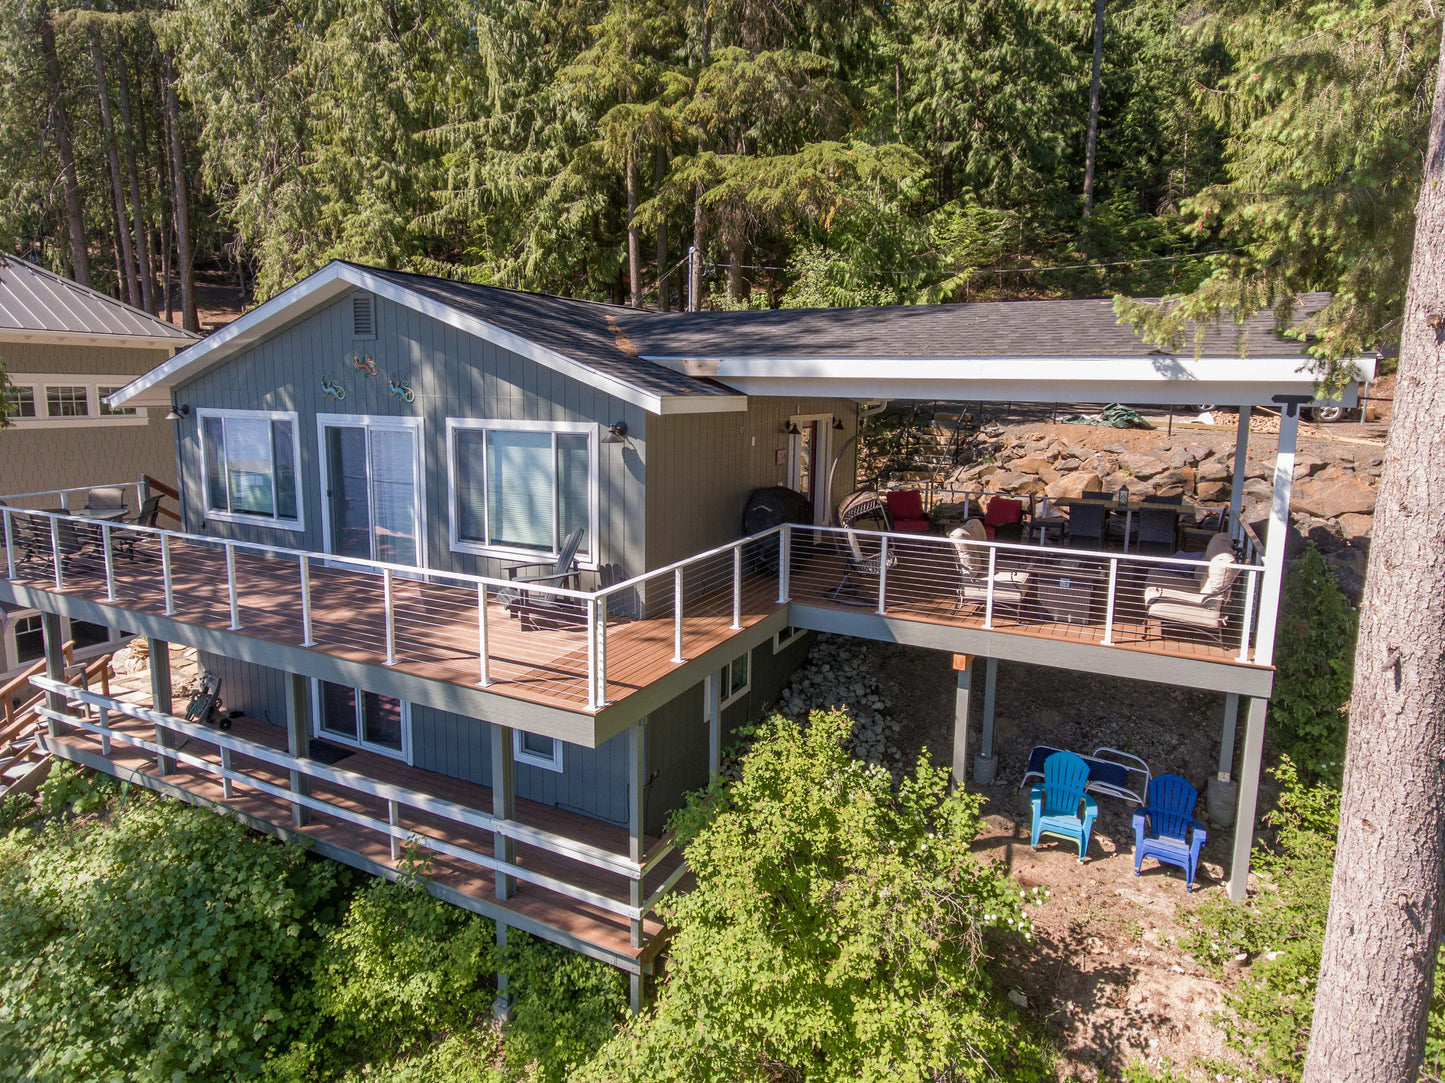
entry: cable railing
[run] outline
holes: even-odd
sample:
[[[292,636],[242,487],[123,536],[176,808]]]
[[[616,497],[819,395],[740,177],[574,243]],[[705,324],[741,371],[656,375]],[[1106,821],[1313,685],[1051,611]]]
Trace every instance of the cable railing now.
[[[188,767],[220,780],[223,800],[233,800],[240,786],[387,837],[393,862],[400,860],[403,846],[415,845],[491,872],[499,897],[508,897],[507,879],[525,882],[629,920],[636,927],[686,871],[682,861],[645,895],[646,879],[675,849],[671,836],[658,841],[639,861],[613,851],[408,787],[289,754],[263,743],[187,721],[169,714],[35,675],[30,683],[66,698],[72,713],[39,706],[37,713],[58,725],[75,727],[100,736],[105,756],[116,742]],[[425,816],[468,830],[486,832],[543,852],[557,859],[615,875],[627,883],[627,897],[595,890],[461,843],[439,837]],[[116,716],[159,728],[184,740],[173,746],[120,726]],[[193,741],[215,748],[214,756],[184,749]],[[411,810],[413,823],[404,823],[402,810]],[[313,781],[324,785],[324,790],[308,784]]]

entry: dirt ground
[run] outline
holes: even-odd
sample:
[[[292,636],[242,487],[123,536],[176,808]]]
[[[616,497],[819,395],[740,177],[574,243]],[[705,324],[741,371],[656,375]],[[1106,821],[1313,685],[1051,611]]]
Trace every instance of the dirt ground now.
[[[1210,1016],[1220,1007],[1225,984],[1208,976],[1178,945],[1200,900],[1223,894],[1233,833],[1227,829],[1210,831],[1195,892],[1185,894],[1181,870],[1147,861],[1141,877],[1133,877],[1132,803],[1102,797],[1087,861],[1081,864],[1068,844],[1046,838],[1036,853],[1029,848],[1029,795],[1019,787],[1030,749],[1039,742],[1086,752],[1106,745],[1141,755],[1156,774],[1174,771],[1203,788],[1216,762],[1224,695],[1012,663],[999,663],[994,736],[999,773],[994,785],[971,790],[983,793],[986,828],[975,849],[1003,863],[1022,888],[1045,887],[1052,895],[1044,907],[1032,911],[1037,937],[996,961],[995,976],[1003,988],[1023,994],[1055,1043],[1063,1061],[1062,1079],[1084,1082],[1116,1078],[1136,1059],[1183,1079],[1214,1080],[1216,1076],[1195,1064],[1202,1057],[1230,1059]],[[908,763],[927,745],[937,762],[949,758],[956,682],[948,655],[889,644],[869,644],[884,693],[894,704],[912,703],[911,711],[894,710],[904,727],[898,741]],[[982,680],[981,666],[974,685],[970,749],[978,747]]]

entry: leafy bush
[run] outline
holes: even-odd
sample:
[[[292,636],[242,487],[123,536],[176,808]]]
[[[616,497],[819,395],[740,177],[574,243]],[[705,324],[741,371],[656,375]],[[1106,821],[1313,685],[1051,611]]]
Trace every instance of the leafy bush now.
[[[111,776],[91,770],[69,761],[60,760],[54,763],[49,773],[39,788],[41,812],[44,816],[77,815],[94,811],[104,806],[119,789],[119,784]]]
[[[587,1061],[612,1036],[627,1010],[627,979],[619,970],[557,946],[512,930],[504,957],[512,1015],[504,1033],[504,1063],[513,1077],[548,1083],[561,1080]]]
[[[1309,546],[1285,578],[1275,662],[1278,670],[1268,719],[1283,752],[1291,756],[1306,778],[1325,778],[1337,786],[1341,777],[1348,708],[1352,685],[1357,615],[1338,587],[1333,573],[1315,547]]]
[[[302,846],[269,841],[225,817],[169,801],[134,804],[110,824],[85,826],[54,820],[22,857],[0,871],[0,1079],[48,1080],[185,1078],[191,1081],[257,1076],[267,1055],[291,1037],[299,1019],[309,1019],[304,986],[324,926],[333,922],[340,867],[309,859]],[[51,793],[70,792],[64,771]]]
[[[579,1076],[599,1080],[930,1079],[1043,1078],[1047,1059],[992,994],[983,966],[990,936],[1032,936],[1019,896],[996,865],[982,863],[969,849],[980,828],[977,797],[949,792],[947,772],[923,759],[895,790],[887,771],[866,768],[842,750],[849,723],[844,714],[818,712],[804,730],[781,718],[770,719],[742,765],[742,779],[712,793],[707,812],[686,852],[698,886],[669,905],[675,933],[667,979],[654,1009],[626,1027]]]

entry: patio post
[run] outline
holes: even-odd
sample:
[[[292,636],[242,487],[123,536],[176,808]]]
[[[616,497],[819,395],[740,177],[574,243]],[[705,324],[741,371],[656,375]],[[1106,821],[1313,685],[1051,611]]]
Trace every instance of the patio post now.
[[[953,665],[956,675],[956,692],[952,758],[952,781],[955,788],[961,788],[965,785],[968,756],[968,740],[969,698],[973,666],[973,656],[954,654]]]
[[[494,819],[508,821],[515,819],[515,769],[513,728],[492,723],[490,727],[492,812]],[[515,841],[498,831],[493,831],[494,856],[500,861],[515,864]],[[495,892],[498,898],[506,899],[512,896],[515,886],[514,877],[497,870],[494,875]]]
[[[721,684],[719,671],[714,670],[705,677],[703,683],[704,717],[708,732],[708,767],[710,780],[720,773],[721,711]]]
[[[630,728],[628,746],[629,860],[641,865],[645,851],[645,816],[644,803],[646,715]],[[640,907],[643,900],[643,877],[637,876],[629,879],[629,904],[634,907]],[[630,921],[631,944],[635,949],[642,946],[642,919],[633,917]],[[640,996],[640,975],[636,995]]]
[[[1208,820],[1214,825],[1226,827],[1234,822],[1235,807],[1238,799],[1238,785],[1232,776],[1238,716],[1239,698],[1238,693],[1226,693],[1218,761],[1216,774],[1208,780],[1206,802]]]
[[[1298,406],[1294,402],[1281,406],[1279,440],[1274,473],[1272,498],[1267,536],[1265,540],[1264,568],[1255,645],[1255,661],[1259,666],[1271,665],[1282,584],[1282,577],[1289,525],[1289,513],[1298,426]]]
[[[46,677],[51,680],[64,683],[67,678],[61,618],[57,613],[41,612]],[[46,707],[57,712],[67,711],[68,701],[59,693],[46,693]],[[60,725],[55,719],[47,719],[48,734],[53,737],[60,735]]]
[[[310,757],[310,732],[307,705],[307,677],[292,673],[286,676],[286,723],[289,756],[297,759]],[[301,795],[310,795],[309,777],[294,768],[290,773],[290,787],[292,792]],[[293,824],[299,828],[311,822],[310,810],[301,804],[293,802],[291,806]]]
[[[173,696],[168,642],[154,637],[147,638],[153,710],[168,715],[173,713]],[[172,774],[177,768],[176,760],[162,754],[157,756],[157,767],[161,775]],[[163,748],[170,747],[170,730],[158,724],[155,728],[155,742]]]
[[[1235,450],[1232,465],[1232,479],[1230,503],[1229,533],[1237,540],[1243,537],[1239,521],[1242,508],[1243,489],[1247,474],[1247,456],[1250,433],[1250,422],[1252,414],[1252,406],[1238,406],[1238,419]]]
[[[993,749],[995,697],[998,660],[991,657],[986,660],[980,751],[974,760],[974,780],[977,785],[991,785],[996,776],[997,762]]]
[[[1268,700],[1252,696],[1248,701],[1245,738],[1239,783],[1239,800],[1234,833],[1233,849],[1228,886],[1229,897],[1234,903],[1242,902],[1245,898],[1255,823],[1260,776],[1265,719]]]
[[[505,969],[505,964],[508,935],[508,925],[498,918],[495,922],[495,934],[498,957],[502,964],[496,974],[496,985],[497,993],[493,1003],[493,1019],[500,1022],[506,1022],[510,1013],[510,1000],[507,990],[507,975]]]

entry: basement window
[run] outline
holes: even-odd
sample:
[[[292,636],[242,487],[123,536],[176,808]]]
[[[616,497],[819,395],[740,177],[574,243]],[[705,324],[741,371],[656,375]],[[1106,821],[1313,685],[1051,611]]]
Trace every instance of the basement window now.
[[[721,704],[724,708],[746,696],[751,687],[750,653],[744,653],[722,668],[720,677],[721,683]]]
[[[562,743],[554,738],[514,729],[514,757],[517,762],[560,773],[563,769],[562,760]]]

